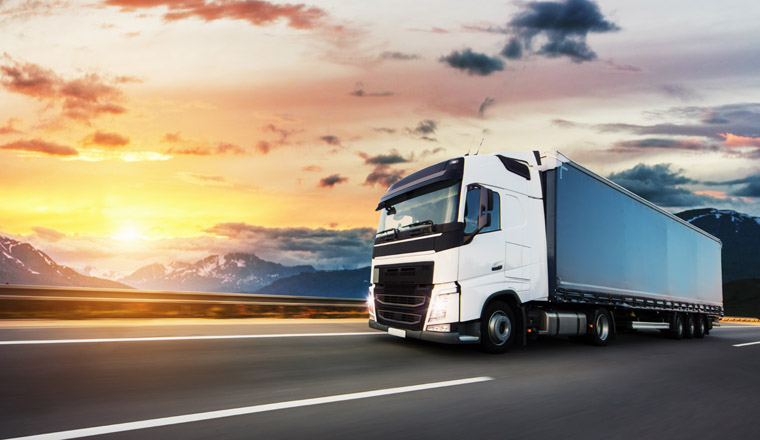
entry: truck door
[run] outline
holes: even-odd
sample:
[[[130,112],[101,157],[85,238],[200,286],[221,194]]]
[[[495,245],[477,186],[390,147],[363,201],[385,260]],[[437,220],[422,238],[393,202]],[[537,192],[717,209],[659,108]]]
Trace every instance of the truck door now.
[[[462,290],[464,304],[465,300],[464,296],[473,294],[479,296],[484,294],[496,285],[504,283],[505,245],[506,241],[501,226],[501,197],[497,188],[489,187],[485,185],[470,185],[467,190],[465,205],[465,236],[475,233],[460,250],[459,267],[459,280]],[[478,217],[483,214],[490,215],[490,221],[477,233]],[[481,205],[481,192],[487,192],[487,202],[485,206]]]
[[[483,304],[491,294],[508,289],[518,291],[530,289],[530,276],[526,271],[530,258],[530,237],[525,236],[526,217],[518,197],[511,192],[484,185],[470,185],[467,190],[465,205],[465,237],[478,230],[479,207],[481,213],[490,214],[490,222],[471,238],[470,242],[460,248],[458,279],[462,290],[461,305],[461,321],[479,319]],[[481,191],[489,191],[487,206],[481,206]]]

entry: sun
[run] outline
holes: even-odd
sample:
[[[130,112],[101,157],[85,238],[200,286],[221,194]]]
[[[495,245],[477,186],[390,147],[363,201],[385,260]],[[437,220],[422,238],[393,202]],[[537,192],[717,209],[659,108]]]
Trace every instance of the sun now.
[[[112,236],[113,239],[124,241],[135,241],[141,239],[146,239],[146,237],[142,235],[136,227],[132,225],[128,225],[123,227],[116,235]]]

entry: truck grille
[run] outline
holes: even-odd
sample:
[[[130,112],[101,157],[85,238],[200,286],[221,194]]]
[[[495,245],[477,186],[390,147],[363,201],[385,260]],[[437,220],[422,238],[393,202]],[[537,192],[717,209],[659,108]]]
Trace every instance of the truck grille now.
[[[380,304],[387,305],[394,305],[410,307],[415,307],[420,306],[424,304],[426,298],[423,296],[412,296],[390,295],[377,295],[377,300]]]
[[[378,322],[392,327],[418,331],[422,329],[429,305],[433,286],[432,282],[433,262],[424,262],[411,264],[376,266],[379,271],[379,279],[374,289]]]
[[[379,313],[381,317],[385,320],[393,322],[407,325],[411,325],[418,324],[422,319],[421,315],[389,311],[380,311]]]

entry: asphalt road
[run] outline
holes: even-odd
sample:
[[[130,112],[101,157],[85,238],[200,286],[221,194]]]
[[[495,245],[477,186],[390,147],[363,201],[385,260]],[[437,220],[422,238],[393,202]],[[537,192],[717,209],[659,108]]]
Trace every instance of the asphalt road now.
[[[51,433],[48,438],[78,438],[87,433],[110,439],[149,439],[460,438],[667,438],[758,438],[760,406],[760,344],[735,347],[741,343],[760,342],[760,326],[724,325],[702,340],[667,340],[654,333],[621,334],[611,346],[601,348],[574,343],[565,339],[541,340],[503,355],[487,355],[470,346],[446,346],[408,340],[370,331],[364,321],[221,322],[176,321],[168,325],[152,322],[77,324],[0,324],[0,439]],[[144,339],[121,341],[108,339],[157,337],[190,339]],[[60,341],[82,338],[108,340],[78,343]],[[8,343],[12,341],[59,341],[41,344]],[[98,428],[90,431],[76,431],[67,437],[64,431]],[[217,412],[239,408],[237,412]]]

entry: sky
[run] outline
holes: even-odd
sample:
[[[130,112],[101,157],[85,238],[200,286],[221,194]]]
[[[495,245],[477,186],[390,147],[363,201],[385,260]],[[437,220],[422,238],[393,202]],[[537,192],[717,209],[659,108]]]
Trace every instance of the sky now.
[[[37,245],[60,263],[97,275],[116,277],[153,262],[194,261],[213,253],[246,252],[287,264],[312,264],[321,269],[350,268],[369,264],[378,200],[392,182],[425,166],[480,148],[481,153],[516,150],[559,150],[580,163],[672,211],[709,206],[760,215],[760,10],[754,2],[678,0],[664,2],[567,0],[547,1],[404,1],[366,2],[327,0],[309,3],[251,0],[138,0],[72,1],[0,0],[0,233]]]

